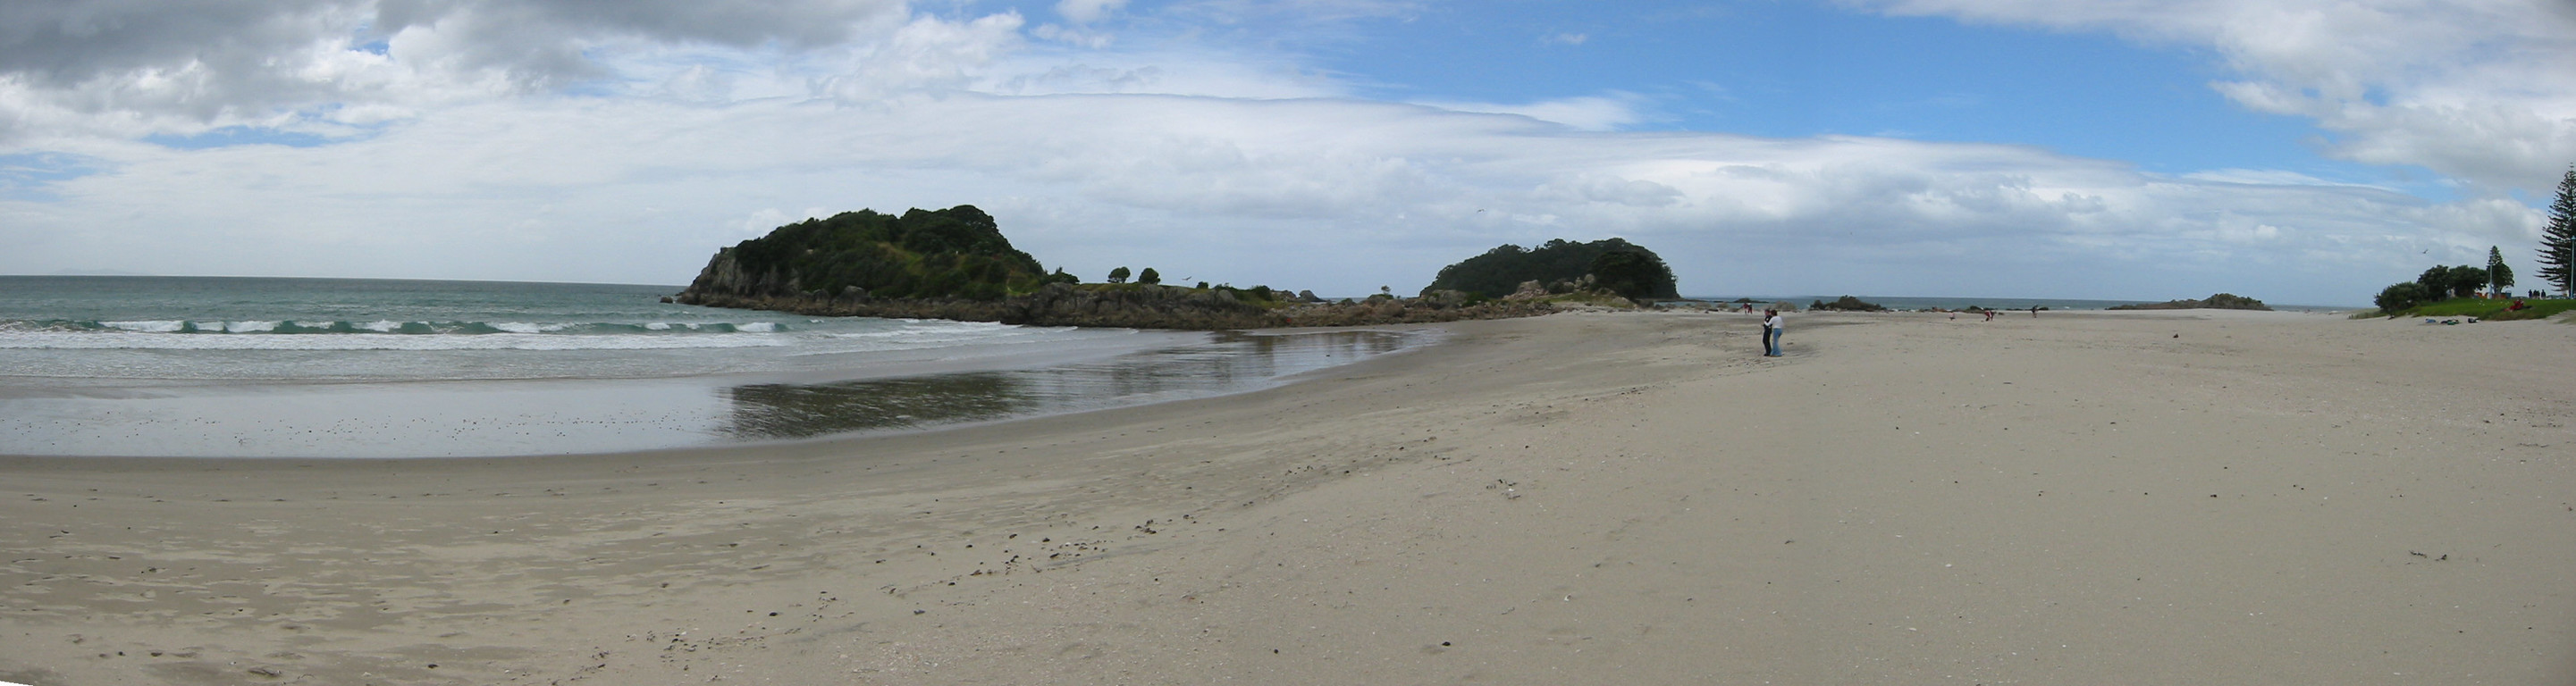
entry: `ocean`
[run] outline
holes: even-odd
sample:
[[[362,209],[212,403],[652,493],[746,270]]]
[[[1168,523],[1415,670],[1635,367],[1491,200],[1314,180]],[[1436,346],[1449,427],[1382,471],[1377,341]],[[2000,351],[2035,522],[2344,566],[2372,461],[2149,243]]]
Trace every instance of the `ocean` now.
[[[0,276],[0,455],[358,458],[503,456],[653,450],[918,429],[1242,392],[1422,342],[1419,335],[1370,331],[1272,335],[1021,326],[950,321],[820,317],[661,303],[676,286],[346,279]]]

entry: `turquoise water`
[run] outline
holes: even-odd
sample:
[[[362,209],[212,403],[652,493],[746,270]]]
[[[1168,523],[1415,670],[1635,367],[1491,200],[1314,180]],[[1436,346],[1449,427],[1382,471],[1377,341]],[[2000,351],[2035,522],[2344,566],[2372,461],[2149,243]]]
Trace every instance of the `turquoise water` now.
[[[1284,377],[1402,348],[1408,337],[1375,331],[1283,336],[1022,326],[928,320],[819,317],[660,303],[672,286],[323,279],[122,277],[0,277],[0,455],[319,457],[501,456],[646,450],[923,428],[1214,395],[1263,387]]]

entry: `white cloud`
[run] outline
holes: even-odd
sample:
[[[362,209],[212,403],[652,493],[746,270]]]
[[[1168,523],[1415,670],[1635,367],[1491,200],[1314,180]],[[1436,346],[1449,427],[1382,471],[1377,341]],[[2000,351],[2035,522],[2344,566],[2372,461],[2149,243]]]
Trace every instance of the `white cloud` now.
[[[1018,14],[915,13],[894,2],[783,2],[760,14],[731,5],[349,1],[213,5],[115,22],[1,9],[0,39],[0,156],[1,274],[108,268],[170,274],[252,274],[685,282],[713,250],[775,225],[845,210],[980,205],[1041,260],[1092,276],[1123,264],[1205,279],[1349,293],[1420,286],[1440,266],[1499,244],[1625,236],[1663,252],[1693,294],[1995,294],[2156,299],[2232,291],[2280,302],[2355,302],[2431,262],[2478,262],[2488,245],[2527,244],[2538,228],[2532,208],[2488,195],[2447,203],[2263,169],[2165,175],[2023,147],[1848,137],[1774,139],[1707,133],[1625,131],[1649,119],[1646,100],[1620,92],[1520,104],[1371,102],[1292,55],[1220,40],[1117,49],[1045,36]],[[2064,3],[1942,5],[1926,0],[1893,9],[2123,32],[2145,40],[2207,39],[2229,26],[2219,14],[2057,10]],[[1207,0],[1159,8],[1216,27],[1291,14],[1309,22],[1408,16],[1412,2]],[[174,150],[137,139],[236,124],[316,133],[333,144]],[[2380,124],[2341,143],[2344,154],[2431,159],[2430,145],[2396,135],[2414,125]],[[2421,79],[2413,91],[2363,87],[2359,108],[2392,118],[2435,89]],[[2247,87],[2242,100],[2305,108],[2330,96]],[[130,48],[90,50],[35,26],[70,26]],[[1066,2],[1057,13],[1100,23],[1120,4]],[[2292,67],[2247,67],[2248,84],[2291,84]]]
[[[2496,193],[2515,188],[2546,194],[2567,162],[2576,158],[2576,59],[2576,5],[2562,0],[2266,0],[2195,0],[2088,2],[2037,0],[1843,0],[1847,3],[1900,15],[1946,16],[1972,22],[2030,25],[2073,31],[2103,30],[2144,42],[2212,49],[2236,75],[2211,84],[2219,93],[2254,111],[2310,118],[2337,137],[2326,146],[2337,157],[2377,165],[2419,165]]]
[[[765,208],[749,213],[736,227],[741,238],[746,239],[762,236],[779,227],[812,219],[825,218],[839,213],[830,209],[817,206],[807,208],[797,213],[784,212],[775,208]]]
[[[2434,256],[2460,263],[2532,230],[2530,209],[2483,200],[2440,206],[2381,189],[2163,177],[2029,148],[1856,138],[1770,139],[1710,134],[1580,133],[1523,118],[1336,99],[1254,100],[1145,95],[995,96],[962,93],[853,106],[780,100],[712,106],[669,101],[527,100],[445,110],[359,142],[312,148],[248,146],[186,152],[130,143],[85,148],[114,169],[53,184],[67,202],[0,201],[0,240],[31,248],[0,259],[0,271],[117,268],[160,273],[251,273],[561,279],[679,283],[714,250],[758,229],[847,209],[977,204],[994,213],[1023,249],[1082,274],[1128,263],[1226,281],[1348,292],[1384,283],[1415,289],[1439,266],[1501,243],[1625,236],[1665,253],[1693,292],[1997,293],[2151,298],[2227,289],[2277,301],[2351,302]],[[2421,230],[2393,235],[2391,220]]]
[[[263,126],[337,121],[336,113],[357,110],[356,122],[381,123],[389,116],[441,105],[540,93],[611,75],[590,51],[623,43],[809,48],[842,44],[895,30],[907,14],[901,0],[790,0],[758,4],[655,0],[220,0],[174,3],[74,0],[0,5],[0,143],[59,132],[133,136],[244,125]]]
[[[1455,111],[1517,115],[1588,131],[1609,131],[1636,124],[1647,119],[1640,110],[1643,99],[1630,94],[1614,93],[1601,96],[1585,96],[1518,104],[1426,101],[1419,104]]]

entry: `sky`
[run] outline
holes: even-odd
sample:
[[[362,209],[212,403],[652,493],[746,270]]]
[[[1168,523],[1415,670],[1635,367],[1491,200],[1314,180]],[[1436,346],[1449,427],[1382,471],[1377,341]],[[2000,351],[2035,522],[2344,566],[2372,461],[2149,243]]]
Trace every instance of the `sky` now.
[[[2530,289],[2545,207],[2576,157],[2576,0],[1027,0],[201,0],[29,0],[0,5],[0,273],[359,277],[685,284],[717,249],[811,216],[976,204],[1039,261],[1097,281],[1115,266],[1154,267],[1170,281],[1268,285],[1338,296],[1422,289],[1442,267],[1500,245],[1621,237],[1662,254],[1687,295],[1998,297],[2161,300],[2229,292],[2283,304],[2356,305],[2436,264],[2483,264],[2496,246]]]

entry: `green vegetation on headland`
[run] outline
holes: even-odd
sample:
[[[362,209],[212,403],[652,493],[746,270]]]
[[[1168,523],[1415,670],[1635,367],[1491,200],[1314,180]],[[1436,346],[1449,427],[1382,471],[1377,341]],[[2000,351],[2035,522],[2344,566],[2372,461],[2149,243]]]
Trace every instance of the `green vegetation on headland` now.
[[[1036,259],[1012,247],[989,215],[970,205],[943,210],[911,210],[898,217],[864,210],[782,226],[765,236],[720,249],[686,290],[665,300],[696,305],[795,312],[808,315],[925,318],[1041,325],[1190,329],[1233,329],[1309,325],[1360,325],[1529,316],[1554,311],[1555,303],[1531,298],[1491,300],[1445,291],[1405,300],[1386,294],[1328,304],[1309,292],[1200,283],[1197,287],[1164,286],[1156,269],[1111,271],[1108,283],[1089,284],[1061,270],[1046,273]],[[1611,275],[1634,279],[1636,259],[1611,259]],[[1589,290],[1565,293],[1559,299],[1584,299]]]
[[[746,240],[720,251],[688,289],[692,293],[750,296],[784,296],[816,292],[884,298],[958,298],[986,300],[1034,292],[1049,279],[1035,258],[1012,247],[992,217],[970,204],[943,210],[910,210],[899,217],[863,210],[781,226],[763,237]]]
[[[1458,291],[1472,298],[1497,298],[1526,293],[1525,285],[1534,282],[1550,293],[1597,289],[1631,299],[1679,298],[1675,280],[1668,266],[1652,251],[1617,237],[1586,243],[1575,243],[1557,238],[1530,250],[1509,243],[1441,269],[1431,284],[1421,291],[1425,296],[1440,291]]]
[[[2111,310],[2161,310],[2184,309],[2224,309],[2270,311],[2272,309],[2259,300],[2226,293],[2217,293],[2205,299],[2180,299],[2157,303],[2144,303],[2113,306],[2104,309]]]
[[[2548,318],[2576,307],[2576,300],[2544,300],[2540,291],[2529,291],[2526,298],[2514,298],[2505,290],[2515,285],[2515,277],[2502,258],[2500,248],[2491,246],[2488,266],[2482,268],[2468,265],[2446,266],[2436,265],[2424,271],[2413,281],[2393,284],[2383,289],[2374,299],[2377,310],[2359,314],[2355,317],[2386,316],[2470,317],[2504,321]]]
[[[2393,284],[2383,289],[2374,299],[2377,311],[2355,314],[2355,318],[2373,316],[2470,317],[2485,320],[2545,319],[2576,308],[2576,299],[2565,299],[2576,293],[2576,165],[2572,165],[2560,181],[2540,238],[2538,276],[2545,286],[2555,287],[2562,299],[2543,299],[2544,291],[2528,290],[2525,298],[2514,298],[2509,290],[2517,279],[2503,258],[2500,246],[2491,246],[2486,267],[2434,265],[2412,281]]]
[[[2385,317],[2472,318],[2481,320],[2504,321],[2547,319],[2576,309],[2576,299],[2518,299],[2525,306],[2518,310],[2510,309],[2517,299],[2458,298],[2419,305],[2395,312],[2381,310],[2358,313],[2353,318]]]

